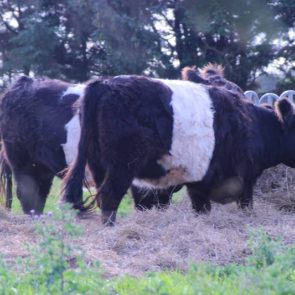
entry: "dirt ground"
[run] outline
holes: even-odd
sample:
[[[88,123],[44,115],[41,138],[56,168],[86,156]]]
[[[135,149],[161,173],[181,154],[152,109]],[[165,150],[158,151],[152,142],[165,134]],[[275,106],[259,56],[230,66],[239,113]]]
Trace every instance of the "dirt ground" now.
[[[295,204],[295,169],[291,169],[281,165],[265,172],[261,177],[256,185],[254,210],[250,212],[243,212],[237,209],[236,204],[222,205],[214,204],[211,214],[196,216],[191,209],[188,197],[184,197],[183,201],[172,205],[168,210],[162,212],[155,210],[143,212],[133,212],[127,217],[120,217],[115,227],[107,228],[102,226],[98,215],[86,220],[78,220],[85,228],[85,234],[78,241],[85,253],[87,260],[92,261],[100,260],[107,275],[121,275],[126,274],[139,275],[147,271],[155,271],[165,269],[171,270],[176,269],[185,270],[191,262],[209,261],[218,264],[225,264],[231,262],[242,263],[249,252],[247,245],[249,234],[253,228],[262,229],[274,236],[281,236],[286,243],[295,243],[295,213],[293,204]],[[27,256],[26,243],[35,241],[34,224],[30,217],[8,213],[0,209],[0,253],[7,260],[14,261],[19,257]]]

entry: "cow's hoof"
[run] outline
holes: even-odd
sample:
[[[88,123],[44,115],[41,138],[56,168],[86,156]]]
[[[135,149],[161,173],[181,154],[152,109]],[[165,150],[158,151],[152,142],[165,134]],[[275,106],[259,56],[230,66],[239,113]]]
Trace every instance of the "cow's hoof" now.
[[[286,205],[281,205],[279,208],[280,212],[281,211],[287,212],[292,213],[290,212],[294,213],[295,211],[295,205],[293,204],[284,204]]]
[[[248,212],[246,211],[251,212],[253,209],[253,201],[237,201],[237,205],[238,209],[242,210]]]
[[[207,214],[210,213],[211,209],[211,204],[209,201],[208,203],[202,204],[195,204],[193,205],[193,209],[194,209],[197,215],[203,214]]]
[[[116,213],[118,212],[114,211],[102,211],[102,223],[107,226],[114,226],[116,221]]]

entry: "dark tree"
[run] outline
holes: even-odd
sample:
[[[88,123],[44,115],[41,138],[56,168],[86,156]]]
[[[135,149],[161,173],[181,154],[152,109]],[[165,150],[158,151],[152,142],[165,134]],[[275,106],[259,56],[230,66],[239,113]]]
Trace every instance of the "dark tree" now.
[[[200,67],[209,62],[216,62],[224,65],[227,77],[244,89],[255,88],[257,77],[267,71],[269,67],[277,67],[283,78],[279,87],[294,87],[295,35],[294,31],[295,5],[294,0],[254,0],[250,1],[238,0],[209,0],[205,1],[187,0],[86,0],[68,0],[64,1],[52,0],[2,0],[0,4],[0,73],[3,79],[9,79],[19,73],[42,75],[74,81],[84,81],[94,75],[140,74],[172,78],[178,77],[180,68],[187,65],[196,65]]]

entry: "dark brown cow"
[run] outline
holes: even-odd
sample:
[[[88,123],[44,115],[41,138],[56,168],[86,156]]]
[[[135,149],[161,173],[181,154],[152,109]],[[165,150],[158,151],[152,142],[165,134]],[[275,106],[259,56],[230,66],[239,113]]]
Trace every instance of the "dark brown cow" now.
[[[221,65],[209,63],[209,64],[198,70],[194,67],[185,67],[182,71],[182,79],[185,80],[192,81],[197,83],[201,83],[205,85],[209,85],[223,88],[244,99],[244,94],[242,89],[236,84],[228,80],[224,76],[224,69]]]

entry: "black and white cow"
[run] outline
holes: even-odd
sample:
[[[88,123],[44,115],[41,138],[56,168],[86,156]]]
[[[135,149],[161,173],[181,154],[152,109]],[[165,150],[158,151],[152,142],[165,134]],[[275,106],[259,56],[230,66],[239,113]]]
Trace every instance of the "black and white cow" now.
[[[13,172],[17,188],[17,195],[21,203],[24,213],[30,213],[33,209],[37,214],[43,211],[47,196],[51,187],[54,176],[63,176],[64,170],[73,160],[76,156],[80,134],[80,123],[78,114],[73,107],[85,87],[85,84],[72,84],[57,80],[43,79],[34,79],[24,76],[17,80],[1,99],[0,112],[0,125],[2,145],[1,171],[2,187],[6,187],[6,206],[11,208],[12,196],[12,183],[11,176]],[[133,192],[136,208],[141,209],[150,208],[155,205],[159,207],[169,204],[170,196],[173,192],[173,188],[160,191],[143,191],[133,187]]]
[[[116,212],[123,196],[131,183],[144,187],[161,188],[182,184],[186,185],[194,209],[198,212],[208,211],[211,207],[210,200],[224,203],[236,200],[241,208],[252,207],[253,184],[263,170],[282,162],[290,167],[295,167],[295,117],[293,107],[286,99],[277,102],[276,111],[260,108],[242,99],[233,98],[232,92],[225,89],[184,81],[152,79],[139,76],[119,76],[112,79],[94,80],[88,84],[83,97],[81,109],[81,135],[77,157],[66,176],[62,196],[62,200],[81,205],[82,185],[86,163],[88,163],[97,184],[101,184],[96,199],[102,210],[102,219],[104,223],[111,224],[115,221]],[[84,205],[80,210],[89,209]]]
[[[3,96],[1,100],[0,113],[0,125],[2,145],[4,157],[4,164],[8,164],[15,178],[17,189],[17,195],[25,213],[29,213],[34,210],[38,213],[42,212],[54,177],[56,175],[62,176],[62,172],[75,156],[76,151],[75,147],[79,137],[80,128],[78,116],[74,114],[73,105],[78,98],[81,91],[85,86],[81,85],[74,85],[57,80],[41,79],[34,79],[24,76],[17,80]]]

